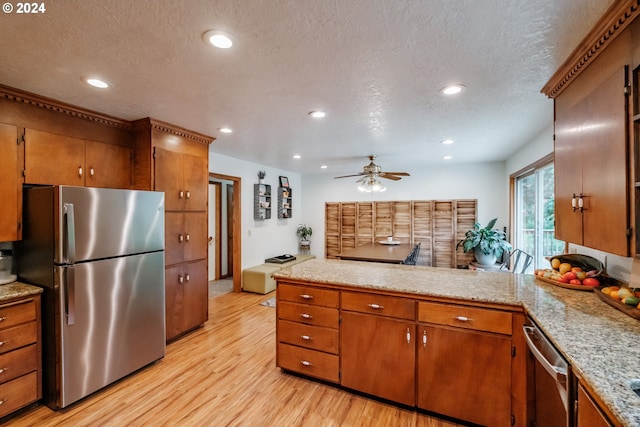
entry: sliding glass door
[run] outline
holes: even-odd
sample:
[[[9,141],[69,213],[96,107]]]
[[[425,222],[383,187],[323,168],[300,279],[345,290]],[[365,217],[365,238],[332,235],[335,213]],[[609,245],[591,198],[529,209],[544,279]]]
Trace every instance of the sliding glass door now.
[[[535,268],[546,268],[550,266],[546,257],[562,253],[564,249],[564,242],[555,239],[554,224],[554,166],[552,161],[540,166],[533,167],[524,173],[515,177],[515,220],[514,229],[515,247],[532,255],[535,259],[528,272],[532,273]]]

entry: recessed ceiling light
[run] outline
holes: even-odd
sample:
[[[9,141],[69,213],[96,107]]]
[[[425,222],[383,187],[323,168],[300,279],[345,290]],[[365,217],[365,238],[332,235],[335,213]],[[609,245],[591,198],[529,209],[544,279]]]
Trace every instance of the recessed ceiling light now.
[[[316,118],[322,118],[326,116],[326,113],[323,111],[319,111],[312,111],[308,113],[311,117]]]
[[[321,165],[320,168],[323,169],[327,169],[327,165]]]
[[[95,78],[86,78],[85,81],[88,84],[94,87],[103,89],[109,87],[109,84],[102,80]]]
[[[298,154],[294,154],[292,157],[295,159],[300,159],[301,157],[302,156]]]
[[[231,129],[227,127],[222,127],[224,128],[219,128],[219,131],[223,133],[231,133],[233,132],[232,129]]]
[[[453,157],[449,155],[445,155],[444,157],[443,155],[443,160],[451,160],[452,158]]]
[[[215,47],[222,49],[227,49],[232,47],[234,43],[233,41],[234,37],[230,34],[223,31],[217,30],[211,30],[204,33],[203,39],[207,42]]]
[[[441,143],[442,144],[447,145],[452,144],[455,142],[451,139],[444,139],[446,140],[442,140]]]
[[[441,89],[441,92],[446,95],[451,95],[460,93],[465,87],[464,85],[460,84],[453,84],[445,87]]]

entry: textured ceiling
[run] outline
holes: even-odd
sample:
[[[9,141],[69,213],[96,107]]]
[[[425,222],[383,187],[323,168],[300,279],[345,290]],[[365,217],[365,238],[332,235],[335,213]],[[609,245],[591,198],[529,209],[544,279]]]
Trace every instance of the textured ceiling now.
[[[210,148],[218,153],[300,173],[321,173],[320,164],[329,165],[323,173],[338,174],[360,171],[370,153],[378,156],[377,162],[387,170],[416,170],[426,165],[442,163],[444,153],[454,156],[449,162],[503,161],[552,122],[553,103],[539,91],[611,3],[606,0],[206,0],[49,0],[44,14],[0,14],[0,83],[122,118],[135,119],[149,116],[218,138]],[[225,30],[235,35],[237,47],[223,52],[204,44],[202,34],[209,29]],[[467,89],[460,95],[445,99],[438,91],[449,83],[464,83]],[[106,91],[84,85],[82,77],[99,76],[113,85]],[[319,108],[328,112],[323,120],[312,120],[306,113]],[[219,127],[231,126],[233,134],[220,134]],[[445,147],[439,141],[451,137],[456,143]],[[294,153],[302,155],[300,160],[291,159]]]

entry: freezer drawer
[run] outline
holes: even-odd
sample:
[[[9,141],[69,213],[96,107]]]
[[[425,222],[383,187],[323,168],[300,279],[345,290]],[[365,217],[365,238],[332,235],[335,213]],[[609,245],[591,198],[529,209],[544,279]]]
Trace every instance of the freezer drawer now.
[[[151,253],[91,262],[56,268],[56,334],[61,338],[57,344],[60,349],[55,361],[45,360],[45,369],[55,369],[60,393],[56,399],[56,406],[62,408],[116,380],[164,356],[165,352],[165,303],[164,280],[164,252]]]

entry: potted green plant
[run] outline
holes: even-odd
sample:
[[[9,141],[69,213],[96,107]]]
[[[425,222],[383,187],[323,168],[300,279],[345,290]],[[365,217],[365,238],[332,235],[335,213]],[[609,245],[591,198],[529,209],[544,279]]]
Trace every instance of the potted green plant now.
[[[312,228],[309,226],[304,224],[300,224],[297,229],[296,232],[297,236],[300,238],[300,242],[303,244],[309,244],[309,240],[308,239],[312,234]]]
[[[480,223],[475,223],[473,229],[469,230],[465,233],[465,237],[462,242],[464,252],[474,251],[475,257],[479,264],[484,265],[494,265],[498,257],[502,256],[503,253],[511,251],[512,247],[506,239],[505,232],[493,228],[498,218],[494,218],[483,228]]]

